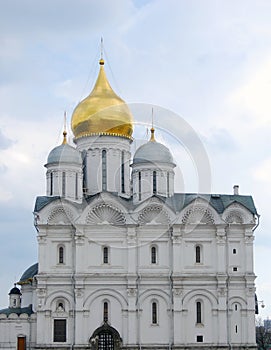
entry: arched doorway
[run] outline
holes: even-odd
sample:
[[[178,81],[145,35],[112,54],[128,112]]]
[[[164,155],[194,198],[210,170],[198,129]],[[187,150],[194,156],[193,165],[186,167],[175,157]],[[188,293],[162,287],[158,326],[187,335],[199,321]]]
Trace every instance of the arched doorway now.
[[[95,330],[90,339],[91,348],[94,350],[118,350],[122,348],[122,340],[117,330],[109,325],[106,321],[103,325]]]

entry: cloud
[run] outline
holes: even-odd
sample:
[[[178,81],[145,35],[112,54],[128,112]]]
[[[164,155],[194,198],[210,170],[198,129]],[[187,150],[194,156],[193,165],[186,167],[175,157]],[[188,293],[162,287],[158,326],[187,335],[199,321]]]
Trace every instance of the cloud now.
[[[13,141],[5,136],[0,128],[0,150],[3,150],[8,148],[11,147],[14,142],[15,141]]]

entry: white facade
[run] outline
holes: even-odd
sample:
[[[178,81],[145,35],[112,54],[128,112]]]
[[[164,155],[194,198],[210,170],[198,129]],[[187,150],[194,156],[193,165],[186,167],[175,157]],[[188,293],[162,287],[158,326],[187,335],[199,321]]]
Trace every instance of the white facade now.
[[[171,159],[155,159],[155,163],[144,161],[132,162],[132,172],[130,176],[130,139],[120,136],[103,135],[78,138],[76,143],[83,160],[82,167],[57,160],[58,164],[47,162],[47,196],[37,198],[35,208],[35,222],[38,234],[38,271],[32,268],[20,281],[22,294],[21,307],[0,310],[0,348],[4,350],[16,349],[18,337],[25,337],[27,349],[180,349],[256,349],[255,338],[255,276],[253,268],[253,248],[254,230],[257,224],[257,214],[251,196],[180,194],[174,193],[174,165]],[[65,196],[61,191],[63,181],[51,191],[50,171],[56,174],[70,173],[71,179],[65,183]],[[142,181],[142,195],[139,199],[139,172],[149,180]],[[75,185],[81,187],[74,192],[76,172],[79,176]],[[154,190],[153,171],[157,176]]]

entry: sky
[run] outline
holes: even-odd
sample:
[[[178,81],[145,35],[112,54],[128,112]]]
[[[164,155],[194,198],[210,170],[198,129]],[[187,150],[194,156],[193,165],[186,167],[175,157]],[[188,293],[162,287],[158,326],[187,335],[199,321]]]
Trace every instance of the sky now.
[[[151,123],[151,108],[154,108],[154,122],[157,127],[157,139],[171,148],[178,167],[176,174],[176,188],[188,192],[206,192],[231,194],[234,185],[240,185],[240,194],[253,196],[260,218],[260,224],[255,233],[255,268],[258,299],[264,301],[265,308],[259,310],[262,318],[271,317],[271,282],[268,266],[268,260],[271,254],[271,219],[270,210],[271,182],[271,2],[267,0],[116,0],[112,1],[104,0],[1,0],[0,25],[0,248],[0,307],[8,306],[8,292],[26,268],[37,261],[37,243],[32,214],[36,195],[45,195],[45,164],[49,151],[62,142],[63,114],[67,110],[68,122],[77,103],[90,92],[97,76],[101,36],[104,43],[105,70],[114,90],[131,106],[137,125],[135,135],[138,140],[133,147],[146,139],[146,126]],[[184,132],[189,129],[193,135],[193,142],[181,139]],[[198,161],[204,163],[203,170],[199,169]],[[200,153],[192,148],[200,144]],[[203,173],[208,175],[201,185]],[[69,129],[70,143],[73,138]]]

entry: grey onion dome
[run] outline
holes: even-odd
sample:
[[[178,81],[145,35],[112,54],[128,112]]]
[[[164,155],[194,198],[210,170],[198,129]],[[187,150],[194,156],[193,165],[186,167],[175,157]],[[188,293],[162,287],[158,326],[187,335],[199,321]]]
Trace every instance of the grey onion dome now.
[[[82,163],[82,158],[80,152],[78,151],[73,147],[67,144],[60,144],[62,145],[56,147],[49,153],[47,161],[47,164],[58,163],[71,163],[81,165]]]
[[[20,289],[16,287],[16,283],[15,286],[10,290],[9,295],[15,294],[16,295],[21,295]]]
[[[135,164],[144,163],[174,163],[172,155],[170,151],[167,147],[160,143],[155,141],[150,141],[145,144],[139,147],[135,153],[133,160],[134,165]]]

